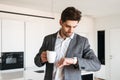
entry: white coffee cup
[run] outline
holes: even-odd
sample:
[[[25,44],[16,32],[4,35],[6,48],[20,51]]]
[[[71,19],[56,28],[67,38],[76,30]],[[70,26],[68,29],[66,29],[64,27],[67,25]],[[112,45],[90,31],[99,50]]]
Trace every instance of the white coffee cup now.
[[[54,51],[47,51],[47,59],[49,63],[54,63],[56,58],[56,52]]]

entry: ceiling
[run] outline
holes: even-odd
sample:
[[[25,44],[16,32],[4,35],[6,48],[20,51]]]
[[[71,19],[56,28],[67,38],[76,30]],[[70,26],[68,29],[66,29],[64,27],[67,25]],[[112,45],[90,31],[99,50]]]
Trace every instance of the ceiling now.
[[[81,11],[82,11],[83,15],[87,15],[95,17],[107,16],[112,15],[116,15],[120,14],[120,0],[0,0],[0,4],[5,4],[15,6],[27,8],[39,10],[44,11],[57,13],[61,13],[62,10],[69,6],[73,6],[77,8]]]

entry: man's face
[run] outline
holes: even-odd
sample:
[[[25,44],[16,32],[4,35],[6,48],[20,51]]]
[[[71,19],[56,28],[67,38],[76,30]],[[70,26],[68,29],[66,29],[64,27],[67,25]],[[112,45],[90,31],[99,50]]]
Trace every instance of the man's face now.
[[[68,20],[64,22],[63,23],[60,19],[60,25],[62,26],[61,31],[62,36],[66,37],[70,37],[73,33],[75,28],[77,27],[78,23],[78,21],[74,20]]]

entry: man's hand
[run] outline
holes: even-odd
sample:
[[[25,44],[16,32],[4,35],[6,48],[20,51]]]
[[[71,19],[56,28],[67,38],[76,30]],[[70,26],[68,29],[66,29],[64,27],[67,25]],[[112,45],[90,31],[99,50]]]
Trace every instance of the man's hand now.
[[[74,63],[74,62],[73,58],[63,58],[58,62],[57,66],[60,68],[62,68],[64,66],[70,65]]]
[[[40,54],[42,55],[40,56],[43,63],[46,62],[47,62],[47,55],[46,51],[44,51]]]

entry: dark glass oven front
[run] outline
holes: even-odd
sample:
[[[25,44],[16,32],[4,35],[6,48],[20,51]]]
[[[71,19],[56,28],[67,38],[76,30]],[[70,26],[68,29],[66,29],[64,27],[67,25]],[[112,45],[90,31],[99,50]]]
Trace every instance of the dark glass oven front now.
[[[24,64],[24,52],[2,52],[2,56],[0,57],[2,57],[1,64],[1,70],[13,69],[22,68],[23,68]]]

